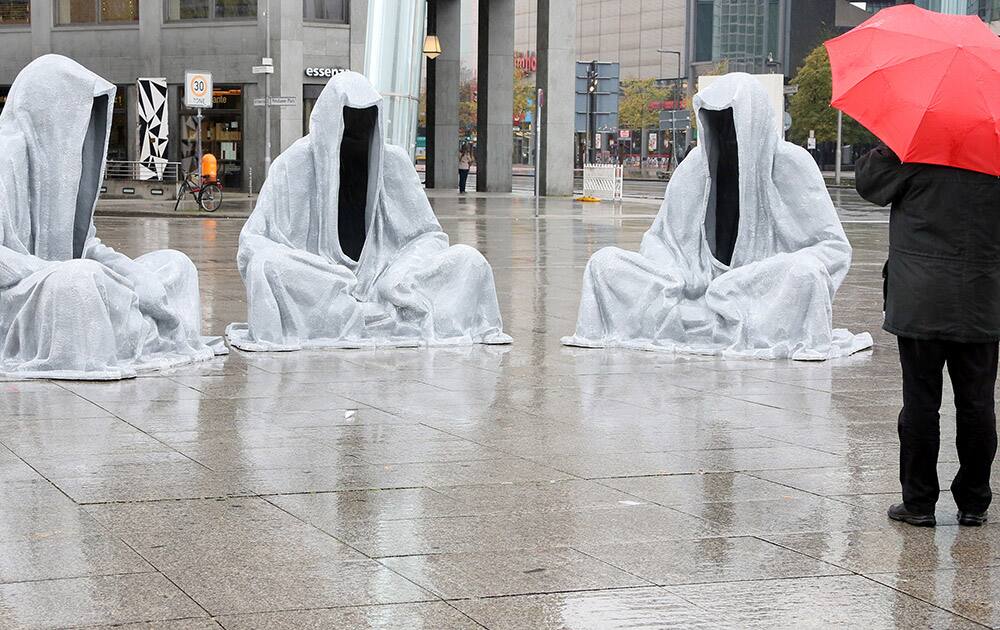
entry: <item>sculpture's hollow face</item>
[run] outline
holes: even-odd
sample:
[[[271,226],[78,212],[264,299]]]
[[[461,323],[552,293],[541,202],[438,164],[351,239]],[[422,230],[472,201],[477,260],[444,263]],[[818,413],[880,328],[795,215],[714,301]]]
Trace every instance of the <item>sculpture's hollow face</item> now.
[[[734,120],[733,109],[729,107],[721,110],[702,110],[703,137],[709,169],[710,188],[705,217],[705,234],[712,255],[721,263],[728,266],[731,262],[738,234],[740,217],[739,146]]]
[[[309,186],[312,199],[309,220],[315,239],[309,246],[310,250],[329,256],[338,263],[353,269],[361,265],[377,223],[383,186],[383,118],[381,97],[364,76],[348,71],[331,78],[318,99],[310,119],[311,123],[307,143],[312,154],[316,185]]]
[[[62,56],[50,54],[35,59],[20,72],[12,85],[4,108],[0,115],[0,135],[20,138],[24,148],[22,169],[15,177],[24,187],[28,202],[20,208],[30,219],[30,236],[25,245],[30,253],[46,260],[65,260],[82,257],[88,234],[92,228],[92,215],[101,187],[115,91],[115,87],[76,62]]]
[[[378,111],[376,105],[362,108],[343,107],[343,135],[340,147],[340,173],[338,197],[338,232],[341,248],[345,255],[357,261],[365,244],[367,226],[366,209],[370,191],[374,178],[370,178],[372,149],[378,117]]]
[[[95,96],[81,152],[81,175],[77,191],[73,233],[73,258],[81,258],[89,229],[92,221],[92,213],[98,196],[106,148],[108,122],[107,118],[109,97],[105,95]]]

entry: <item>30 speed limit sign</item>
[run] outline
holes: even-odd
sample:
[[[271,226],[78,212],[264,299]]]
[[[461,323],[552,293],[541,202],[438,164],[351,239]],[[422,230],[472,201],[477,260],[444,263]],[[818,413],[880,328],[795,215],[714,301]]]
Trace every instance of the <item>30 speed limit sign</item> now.
[[[212,108],[213,83],[211,73],[196,71],[187,71],[185,81],[185,106],[188,108]]]

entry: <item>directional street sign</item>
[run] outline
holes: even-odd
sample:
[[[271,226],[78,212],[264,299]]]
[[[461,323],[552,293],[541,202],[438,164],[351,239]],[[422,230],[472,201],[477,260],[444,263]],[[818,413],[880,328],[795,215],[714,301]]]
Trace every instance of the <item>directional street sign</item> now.
[[[274,65],[260,65],[258,66],[252,66],[252,74],[270,74],[274,73]]]
[[[297,100],[295,96],[275,96],[270,98],[270,106],[294,106],[297,104]],[[259,96],[258,98],[254,98],[253,103],[254,106],[265,106],[265,98]]]
[[[612,133],[618,130],[620,82],[620,63],[600,62],[593,63],[576,61],[575,106],[575,130],[585,134],[593,124],[593,131],[602,131]],[[596,77],[589,77],[591,70],[596,71]],[[596,82],[596,89],[592,92],[589,87]]]
[[[664,131],[684,130],[690,125],[690,112],[687,110],[660,110],[659,130]]]

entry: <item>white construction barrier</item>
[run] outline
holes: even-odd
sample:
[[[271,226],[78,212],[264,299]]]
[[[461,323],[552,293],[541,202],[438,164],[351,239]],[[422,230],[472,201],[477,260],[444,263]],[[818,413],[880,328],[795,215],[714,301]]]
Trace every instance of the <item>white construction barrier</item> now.
[[[585,164],[583,171],[583,195],[587,197],[608,198],[617,200],[622,198],[623,190],[623,166],[614,164]]]

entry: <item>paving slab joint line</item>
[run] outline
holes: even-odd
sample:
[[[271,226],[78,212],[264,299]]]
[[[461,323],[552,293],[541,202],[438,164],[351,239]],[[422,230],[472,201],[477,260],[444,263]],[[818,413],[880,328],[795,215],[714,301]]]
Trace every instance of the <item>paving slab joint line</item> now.
[[[508,594],[461,597],[443,598],[444,603],[452,602],[486,600],[495,600],[522,597],[526,597],[580,593],[596,593],[610,591],[642,589],[655,588],[663,588],[651,583],[641,585],[613,587],[570,589],[549,591],[536,591]]]
[[[791,469],[773,469],[766,471],[744,471],[740,473],[758,480],[773,484],[808,495],[823,499],[830,499],[842,504],[849,505],[853,507],[858,507],[853,504],[848,503],[844,501],[840,501],[830,496],[824,495],[808,490],[797,488],[786,483],[765,478],[759,475],[763,472],[779,472],[799,470],[822,470],[829,467],[819,467],[821,468]]]
[[[472,617],[467,613],[458,608],[451,602],[447,600],[442,600],[445,605],[454,610],[477,626],[486,630],[489,630],[488,626],[486,626],[477,620]]]
[[[45,583],[85,579],[140,575],[149,575],[160,574],[159,570],[151,565],[151,570],[137,571],[129,571],[105,573],[94,573],[66,576],[0,582],[0,586],[20,584]],[[116,541],[119,538],[115,537]]]
[[[340,539],[332,533],[321,527],[307,521],[297,515],[290,512],[281,506],[269,500],[266,496],[258,495],[259,498],[279,511],[286,514],[310,528],[326,536],[352,550],[370,560],[377,560],[348,542]],[[408,582],[412,583],[420,589],[426,591],[423,587],[413,582],[404,576],[400,576]],[[392,573],[397,573],[391,569]]]
[[[993,628],[993,626],[987,625],[970,618],[956,611],[942,606],[934,602],[929,601],[915,595],[908,593],[897,588],[877,581],[864,574],[855,574],[874,584],[894,591],[907,598],[922,602],[932,607],[969,622],[977,626],[985,628]]]
[[[217,621],[217,617],[186,617],[162,619],[145,619],[138,621],[133,621],[109,624],[105,622],[98,622],[94,624],[71,626],[67,626],[65,630],[77,630],[98,629],[102,630],[111,627],[117,628],[122,625],[122,627],[134,624],[154,624],[180,622],[186,622],[186,621],[199,622],[210,621],[215,622],[221,629],[222,625]]]
[[[176,452],[188,460],[210,472],[217,472],[205,465],[173,447],[146,431],[126,420],[117,414],[108,409],[100,402],[92,400],[64,386],[62,382],[55,383],[62,389],[95,406],[115,418],[163,446],[171,452]],[[103,401],[106,403],[110,401]]]
[[[91,506],[111,505],[134,504],[163,503],[169,502],[192,501],[208,501],[230,499],[239,499],[261,497],[261,494],[249,493],[239,493],[220,495],[211,495],[192,497],[165,497],[161,498],[99,501],[73,502],[82,507]]]
[[[837,564],[812,555],[803,551],[796,550],[781,544],[778,542],[755,536],[756,538],[792,552],[844,570],[849,574],[862,578],[876,585],[896,592],[906,598],[922,602],[932,607],[970,622],[981,627],[988,628],[992,627],[974,620],[956,611],[944,607],[896,588],[873,579],[869,575],[857,572],[847,567],[843,567]],[[804,579],[802,578],[778,578],[781,579]],[[936,571],[926,571],[932,573]]]

